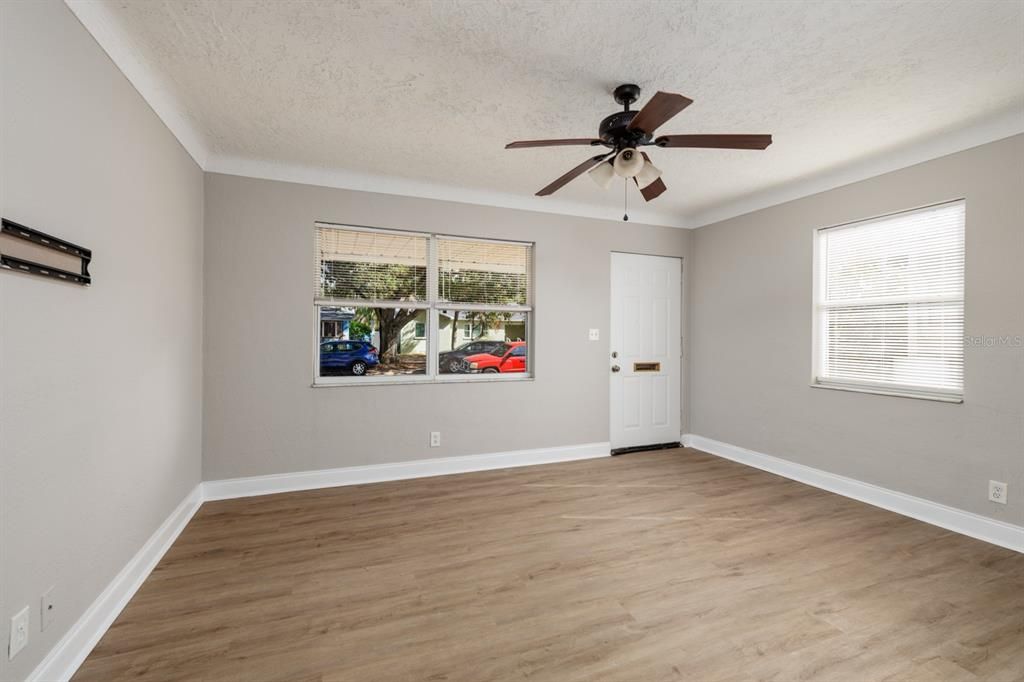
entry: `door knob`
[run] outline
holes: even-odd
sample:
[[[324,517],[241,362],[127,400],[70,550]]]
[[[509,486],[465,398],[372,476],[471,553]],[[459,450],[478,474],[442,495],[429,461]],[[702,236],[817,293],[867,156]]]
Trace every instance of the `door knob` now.
[[[614,373],[619,372],[620,370],[620,366],[616,365],[614,365],[611,367],[611,371]]]

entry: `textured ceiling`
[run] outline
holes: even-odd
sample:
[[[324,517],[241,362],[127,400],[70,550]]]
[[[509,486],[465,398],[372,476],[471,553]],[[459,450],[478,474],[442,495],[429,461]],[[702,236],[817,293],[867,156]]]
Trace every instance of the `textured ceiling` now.
[[[619,215],[623,192],[617,185],[607,192],[581,177],[551,198],[531,198],[532,193],[590,155],[591,149],[570,147],[505,151],[504,143],[516,139],[592,136],[601,118],[618,109],[609,95],[616,83],[635,82],[644,87],[643,101],[657,89],[682,93],[696,101],[658,133],[773,133],[775,142],[767,151],[653,149],[652,157],[670,190],[650,205],[662,218],[693,216],[729,202],[949,131],[1024,109],[1024,3],[1014,0],[989,2],[573,1],[354,0],[345,2],[219,0],[189,1],[98,0],[108,31],[161,89],[161,96],[201,141],[214,168],[239,159],[396,178],[518,196],[529,202],[565,201]],[[631,205],[643,203],[633,189]]]

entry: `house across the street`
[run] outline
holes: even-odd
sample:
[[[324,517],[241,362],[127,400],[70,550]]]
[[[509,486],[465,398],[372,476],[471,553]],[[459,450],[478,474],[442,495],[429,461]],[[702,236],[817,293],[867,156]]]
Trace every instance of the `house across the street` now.
[[[525,313],[510,313],[500,316],[484,316],[467,319],[468,312],[460,312],[457,322],[452,311],[441,311],[439,317],[439,333],[438,344],[440,352],[451,350],[467,342],[478,340],[513,341],[526,341]],[[399,350],[401,355],[412,355],[427,354],[425,322],[416,321],[408,324],[402,329]]]

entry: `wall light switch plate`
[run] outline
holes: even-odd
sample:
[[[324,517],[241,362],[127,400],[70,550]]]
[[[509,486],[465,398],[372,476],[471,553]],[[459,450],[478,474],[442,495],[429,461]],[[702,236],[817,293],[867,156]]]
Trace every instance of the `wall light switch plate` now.
[[[29,607],[27,606],[11,618],[11,623],[9,645],[9,659],[13,659],[28,643],[29,637]]]
[[[600,337],[599,329],[589,329],[589,341],[598,341]]]
[[[441,443],[441,433],[436,431],[430,433],[430,447],[440,447]]]
[[[1001,504],[1007,504],[1008,487],[1006,483],[992,480],[989,480],[989,491],[988,500]]]

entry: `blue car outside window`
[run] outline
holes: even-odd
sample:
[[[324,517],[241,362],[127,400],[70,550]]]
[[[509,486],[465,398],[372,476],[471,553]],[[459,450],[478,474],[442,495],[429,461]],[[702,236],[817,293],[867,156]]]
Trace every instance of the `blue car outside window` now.
[[[362,361],[368,368],[377,365],[379,361],[376,354],[371,351],[372,346],[369,342],[353,341],[320,343],[320,360],[321,370],[328,369],[350,369],[355,362]]]

